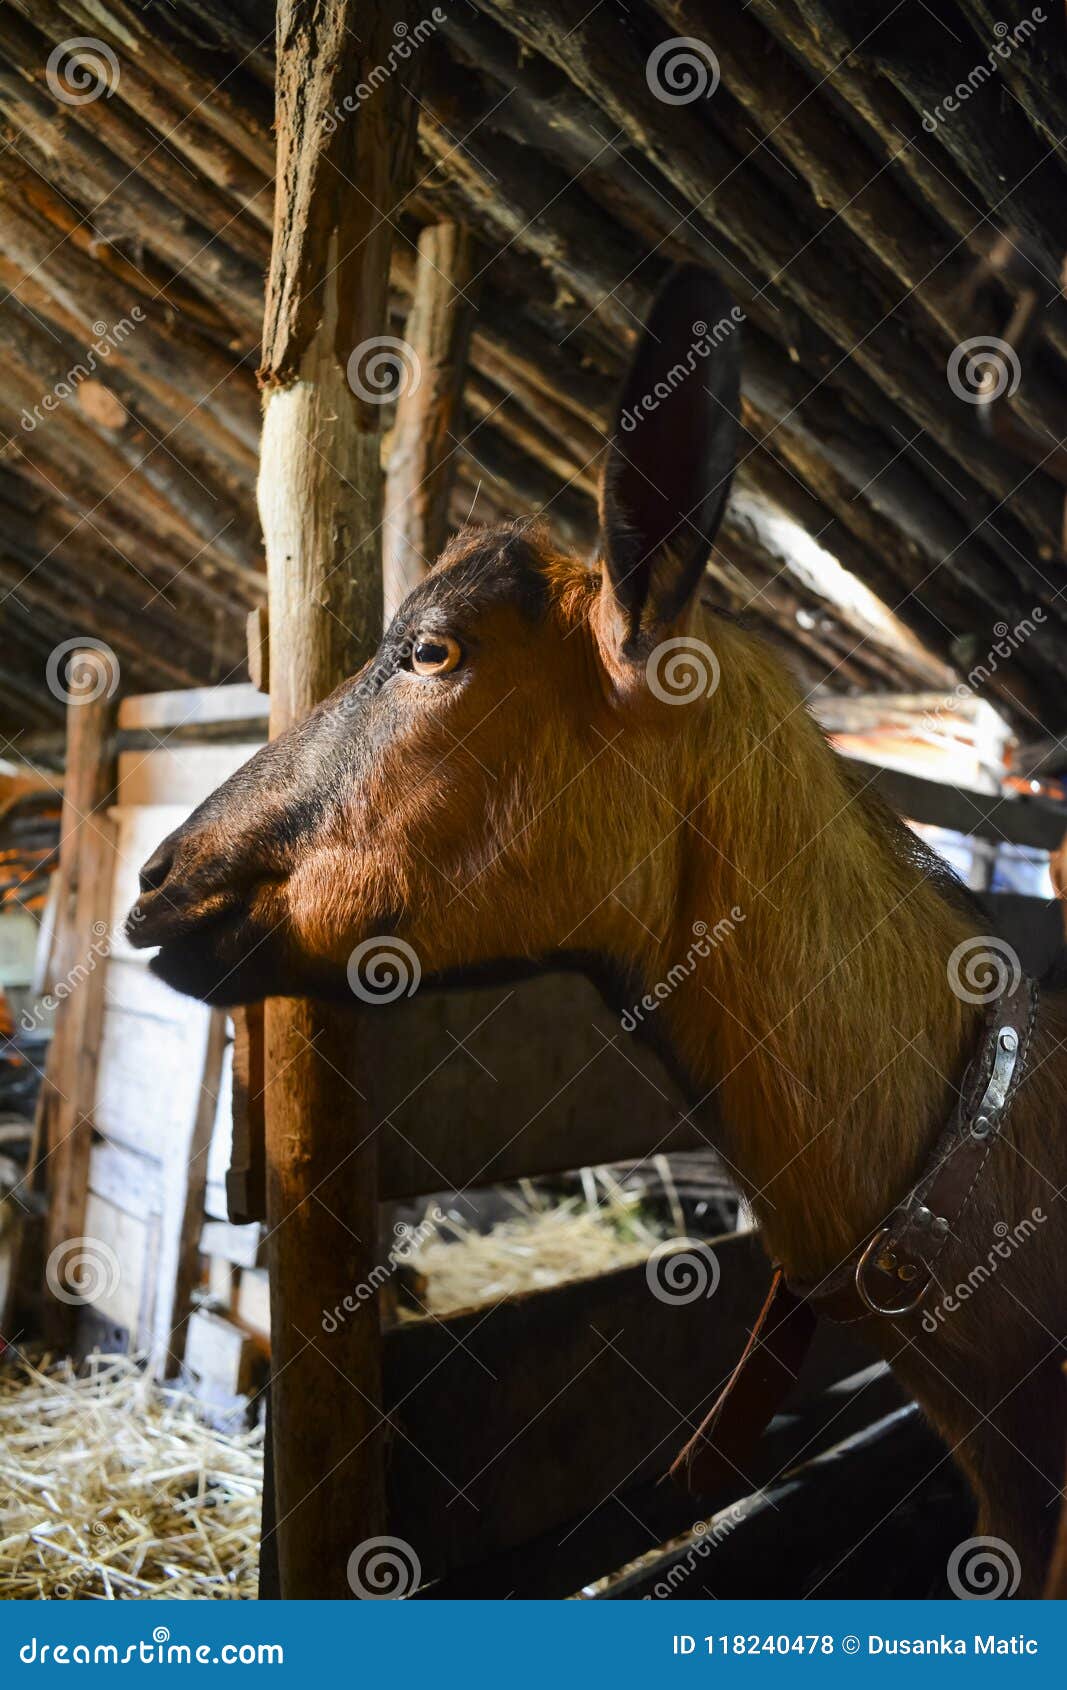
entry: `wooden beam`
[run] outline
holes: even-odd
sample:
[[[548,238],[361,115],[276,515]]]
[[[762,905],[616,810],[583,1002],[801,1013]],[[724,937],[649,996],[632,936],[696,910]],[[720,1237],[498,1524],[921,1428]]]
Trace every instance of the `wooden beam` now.
[[[466,374],[469,343],[475,308],[470,292],[478,267],[477,247],[470,232],[454,222],[447,222],[424,227],[419,239],[413,301],[405,332],[412,363],[400,388],[386,483],[384,550],[385,622],[426,572],[443,547],[448,532],[448,507],[456,466],[454,429]]]
[[[766,1290],[770,1268],[756,1234],[727,1235],[702,1246],[678,1239],[657,1257],[599,1276],[517,1296],[449,1317],[400,1324],[385,1335],[385,1398],[393,1434],[389,1465],[390,1531],[414,1547],[427,1579],[484,1561],[593,1510],[604,1501],[660,1479],[729,1376]],[[821,1353],[809,1356],[795,1392],[797,1401],[875,1360],[860,1334],[826,1332]],[[746,1495],[768,1474],[738,1471],[732,1495]],[[320,1340],[329,1351],[351,1317],[341,1310],[335,1331]],[[691,1519],[706,1511],[714,1496],[692,1506]],[[669,1281],[682,1291],[674,1299],[663,1288]]]
[[[408,22],[404,0],[363,7],[341,0],[280,0],[277,30],[278,192],[263,344],[266,399],[258,496],[266,544],[271,624],[271,728],[276,734],[300,718],[373,650],[381,629],[381,406],[347,373],[387,329],[389,261],[394,220],[411,158],[412,66],[386,80],[361,104],[352,93],[388,56]],[[376,1299],[366,1298],[327,1358],[316,1346],[322,1308],[366,1282],[375,1264],[378,1168],[356,1080],[358,1038],[351,1014],[305,1001],[274,999],[265,1013],[265,1082],[273,1367],[272,1410],[280,1588],[286,1598],[351,1598],[346,1565],[355,1548],[384,1529],[384,1484],[380,1402],[380,1341]]]
[[[94,1253],[84,1239],[97,1059],[101,1040],[110,903],[116,846],[114,826],[104,810],[114,785],[112,677],[106,656],[95,649],[71,653],[62,677],[68,693],[67,762],[62,804],[55,958],[49,989],[57,999],[55,1027],[38,1107],[36,1141],[46,1155],[45,1176],[49,1200],[46,1228],[46,1288],[53,1296],[45,1307],[45,1323],[51,1343],[72,1338],[79,1289],[77,1261],[88,1262]]]
[[[605,1590],[605,1599],[743,1599],[858,1598],[874,1590],[881,1597],[926,1597],[953,1549],[971,1527],[972,1509],[962,1481],[945,1450],[914,1404],[898,1407],[752,1494],[708,1530],[696,1533]],[[921,1545],[917,1542],[917,1521],[927,1522]]]
[[[859,786],[868,784],[899,814],[909,820],[950,829],[999,844],[1010,843],[1051,851],[1057,849],[1067,829],[1067,810],[1040,800],[982,793],[850,758]]]
[[[264,1072],[264,1006],[260,1004],[233,1010],[234,1039],[232,1063],[232,1137],[230,1165],[226,1174],[226,1195],[228,1218],[233,1225],[244,1226],[266,1220],[266,1196]]]
[[[269,622],[266,607],[261,605],[249,612],[246,621],[247,661],[251,685],[259,692],[270,693],[269,664]]]
[[[756,1492],[777,1481],[792,1467],[866,1428],[905,1401],[900,1385],[883,1365],[875,1364],[853,1373],[856,1340],[839,1328],[832,1332],[826,1329],[817,1337],[818,1358],[835,1381],[819,1394],[815,1377],[805,1378],[800,1400],[774,1419],[764,1435],[745,1479],[740,1475],[716,1497],[696,1497],[656,1478],[603,1495],[598,1504],[520,1545],[449,1573],[419,1594],[428,1600],[568,1598],[595,1580],[645,1556],[719,1509],[738,1502],[747,1486]]]
[[[365,1080],[379,1147],[380,1192],[383,1198],[414,1196],[663,1153],[708,1148],[707,1117],[690,1120],[681,1092],[651,1051],[622,1029],[591,983],[576,974],[555,973],[508,988],[484,987],[460,992],[422,989],[411,999],[368,1014],[374,1027],[375,1064]]]

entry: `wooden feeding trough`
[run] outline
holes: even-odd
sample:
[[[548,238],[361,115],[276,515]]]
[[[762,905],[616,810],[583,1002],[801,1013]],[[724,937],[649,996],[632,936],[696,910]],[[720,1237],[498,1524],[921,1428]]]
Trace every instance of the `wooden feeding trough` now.
[[[275,33],[246,8],[204,0],[149,17],[124,1],[16,0],[0,14],[0,120],[19,140],[0,155],[4,282],[13,298],[0,340],[13,411],[1,467],[1,718],[19,756],[64,773],[50,986],[101,957],[58,1008],[28,1188],[46,1214],[21,1243],[19,1276],[57,1344],[126,1337],[161,1379],[185,1368],[221,1400],[270,1390],[260,1592],[294,1598],[361,1594],[360,1552],[384,1537],[403,1545],[399,1593],[424,1597],[685,1594],[769,1589],[768,1543],[788,1515],[823,1584],[836,1574],[825,1540],[848,1505],[886,1516],[941,1462],[891,1378],[847,1332],[823,1337],[750,1469],[717,1493],[692,1498],[658,1482],[729,1374],[766,1289],[767,1263],[751,1231],[703,1241],[716,1289],[663,1309],[645,1262],[439,1318],[382,1324],[383,1206],[600,1165],[708,1149],[674,1082],[576,974],[411,998],[364,1012],[281,998],[232,1018],[166,992],[120,935],[140,862],[257,745],[301,718],[374,651],[384,617],[463,521],[539,511],[571,550],[593,543],[595,492],[615,384],[656,287],[679,260],[723,272],[745,309],[744,461],[706,586],[717,606],[757,617],[841,734],[869,735],[879,699],[945,694],[966,675],[1026,743],[1016,787],[1064,768],[1063,453],[1019,470],[1017,432],[983,432],[945,384],[945,361],[968,338],[1005,330],[1018,278],[986,250],[989,215],[1015,229],[1050,303],[1026,314],[1027,372],[1011,404],[1027,441],[1063,436],[1063,162],[1045,142],[1067,122],[1065,77],[1040,35],[1002,61],[1011,103],[992,125],[975,102],[930,131],[924,120],[993,16],[980,0],[958,0],[955,46],[932,18],[865,25],[845,5],[752,5],[711,21],[677,0],[624,7],[486,0],[419,19],[406,3],[280,2]],[[987,841],[1053,849],[1064,812],[986,776],[950,785],[886,766],[864,776],[904,815]],[[664,98],[647,69],[662,47],[710,35],[706,98]],[[90,699],[44,683],[56,650],[80,642],[115,665]],[[421,370],[388,406],[353,356],[401,346]],[[99,1294],[73,1304],[62,1262],[71,1240],[106,1247]],[[62,51],[92,31],[103,98],[75,100]],[[1008,665],[982,659],[1000,618],[1020,636]],[[823,1593],[871,1594],[867,1561]],[[880,599],[842,585],[842,568]]]

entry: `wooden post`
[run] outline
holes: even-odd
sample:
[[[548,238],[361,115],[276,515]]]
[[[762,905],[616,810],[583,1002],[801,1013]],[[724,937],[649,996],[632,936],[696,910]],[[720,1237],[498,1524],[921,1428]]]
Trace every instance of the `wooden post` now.
[[[272,733],[299,719],[373,650],[381,630],[381,404],[362,373],[386,335],[392,223],[411,163],[416,103],[410,92],[415,56],[394,65],[408,11],[402,0],[357,5],[353,0],[281,0],[278,10],[277,103],[278,187],[264,338],[265,411],[258,495],[268,563]],[[352,1597],[346,1569],[352,1551],[385,1528],[377,1300],[370,1296],[330,1339],[322,1331],[322,1312],[357,1292],[375,1266],[378,1189],[377,1151],[355,1079],[358,1029],[353,1015],[304,1001],[268,1001],[265,1017],[265,1100],[272,1343],[272,1421],[280,1589],[285,1598]]]
[[[97,1063],[102,1026],[106,956],[110,947],[110,902],[116,845],[114,826],[104,809],[114,787],[114,713],[110,657],[95,649],[71,653],[65,668],[68,685],[67,749],[61,825],[54,963],[48,987],[57,1000],[54,1029],[38,1109],[36,1136],[49,1200],[45,1231],[46,1287],[77,1297],[80,1277],[107,1265],[93,1262],[91,1246],[82,1246],[87,1195]],[[49,1342],[62,1343],[72,1338],[77,1303],[53,1298],[45,1304],[44,1319]]]
[[[470,232],[449,222],[425,227],[420,234],[413,300],[405,334],[412,358],[399,394],[387,476],[384,545],[384,589],[386,622],[436,559],[447,537],[449,500],[455,477],[456,457],[453,424],[463,391],[474,307],[470,292],[477,272],[477,247]]]

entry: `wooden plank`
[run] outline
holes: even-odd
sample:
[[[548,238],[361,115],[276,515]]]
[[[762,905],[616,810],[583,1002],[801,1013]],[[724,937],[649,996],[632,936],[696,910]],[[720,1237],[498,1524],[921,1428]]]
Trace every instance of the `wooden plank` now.
[[[91,1191],[86,1200],[82,1231],[85,1285],[98,1287],[97,1294],[88,1299],[89,1305],[110,1321],[129,1332],[135,1345],[143,1342],[150,1313],[152,1246],[152,1229],[149,1221],[128,1213]]]
[[[699,1537],[685,1542],[606,1590],[605,1599],[762,1600],[889,1598],[924,1598],[936,1592],[951,1552],[972,1527],[973,1506],[940,1441],[913,1404],[898,1408],[784,1475],[776,1484],[746,1498]],[[916,1526],[923,1525],[922,1541],[916,1542]]]
[[[485,988],[463,993],[425,990],[373,1017],[375,1060],[363,1079],[379,1134],[382,1197],[398,1197],[640,1157],[659,1151],[707,1148],[706,1134],[686,1118],[682,1094],[656,1057],[618,1024],[589,982],[575,974],[554,974],[507,989]]]
[[[106,1008],[108,1012],[125,1013],[153,1020],[161,1029],[168,1028],[182,1029],[203,1013],[202,1006],[178,993],[147,970],[143,953],[117,955],[114,949],[109,959],[105,982]]]
[[[203,1222],[209,1146],[216,1117],[226,1033],[226,1018],[220,1011],[211,1011],[206,1022],[196,1097],[188,1116],[180,1118],[166,1145],[158,1270],[159,1282],[150,1365],[156,1378],[172,1377],[179,1369],[184,1356],[193,1293],[199,1278],[199,1240]]]
[[[248,1226],[221,1221],[207,1220],[202,1228],[200,1240],[201,1255],[219,1258],[235,1266],[249,1268],[260,1266],[262,1235],[258,1225]]]
[[[419,1592],[422,1599],[563,1599],[656,1549],[740,1498],[746,1488],[739,1477],[714,1497],[693,1497],[675,1485],[652,1480],[612,1495],[540,1536],[448,1575]],[[761,1441],[750,1476],[756,1490],[778,1482],[788,1469],[860,1430],[907,1402],[899,1385],[883,1364],[875,1364],[809,1396],[807,1379],[796,1407],[776,1417]],[[835,1335],[824,1329],[823,1343],[832,1349]],[[847,1356],[839,1355],[835,1366],[850,1365]]]
[[[105,690],[97,697],[92,688],[86,696],[71,693],[67,724],[67,766],[62,810],[59,867],[60,885],[53,992],[60,999],[39,1105],[37,1139],[39,1150],[48,1149],[44,1172],[50,1194],[45,1237],[47,1284],[50,1290],[63,1279],[54,1266],[65,1246],[84,1234],[98,1049],[103,1011],[107,924],[116,840],[114,825],[104,811],[113,782],[112,736],[115,710]],[[46,1321],[51,1342],[73,1336],[73,1306],[53,1296],[47,1306]],[[84,668],[91,676],[99,662],[99,653],[91,653]],[[68,673],[80,674],[80,659],[75,654]]]
[[[255,1367],[259,1358],[254,1344],[242,1330],[227,1318],[198,1308],[189,1317],[185,1361],[189,1371],[197,1381],[204,1398],[224,1405],[253,1388]]]
[[[270,1325],[269,1318],[269,1282],[266,1270],[244,1270],[240,1275],[237,1286],[234,1313],[235,1320],[252,1334],[269,1340]]]
[[[214,744],[167,744],[150,751],[126,750],[119,753],[117,802],[122,806],[180,805],[187,815],[259,749],[259,741],[251,740]]]
[[[262,1005],[233,1012],[234,1035],[232,1057],[231,1111],[232,1133],[229,1170],[225,1174],[226,1204],[229,1219],[236,1225],[241,1226],[266,1220],[266,1172],[264,1079],[264,1015]]]
[[[413,1545],[427,1579],[494,1557],[646,1483],[658,1480],[700,1420],[736,1361],[769,1282],[769,1266],[753,1234],[735,1234],[713,1242],[717,1277],[702,1256],[703,1285],[717,1284],[713,1294],[665,1304],[653,1291],[645,1263],[597,1278],[525,1296],[445,1320],[397,1326],[385,1335],[384,1368],[385,1405],[394,1431],[389,1464],[389,1531]],[[850,1354],[833,1356],[834,1372],[853,1371],[872,1357],[848,1338]],[[826,1384],[816,1357],[798,1389],[801,1393]],[[754,1488],[754,1475],[738,1475],[738,1487]]]
[[[125,921],[138,895],[138,877],[141,866],[162,842],[188,815],[187,806],[174,803],[159,803],[150,805],[112,806],[109,813],[117,830],[117,857],[110,913],[112,932],[112,956],[135,964],[143,972],[147,971],[146,954],[133,949],[126,940],[124,932]]]
[[[92,1147],[89,1164],[89,1189],[116,1207],[143,1221],[162,1212],[163,1161],[109,1141],[96,1141]]]
[[[1067,810],[1035,799],[993,796],[849,758],[861,784],[871,783],[871,790],[878,792],[897,813],[912,821],[952,829],[971,836],[999,843],[1006,842],[1050,851],[1057,848],[1067,828]]]
[[[269,620],[266,606],[258,606],[248,613],[246,624],[247,658],[251,685],[260,694],[269,694]],[[269,701],[264,697],[264,726],[269,713]]]
[[[120,731],[166,730],[193,725],[260,723],[265,730],[270,706],[254,683],[239,683],[211,687],[180,689],[127,697],[120,702],[118,713],[118,727]]]
[[[211,1012],[189,1000],[190,1015],[180,1022],[171,1022],[110,1005],[105,1012],[94,1113],[98,1129],[115,1143],[163,1162],[175,1135],[194,1118],[198,1104],[203,1052]]]

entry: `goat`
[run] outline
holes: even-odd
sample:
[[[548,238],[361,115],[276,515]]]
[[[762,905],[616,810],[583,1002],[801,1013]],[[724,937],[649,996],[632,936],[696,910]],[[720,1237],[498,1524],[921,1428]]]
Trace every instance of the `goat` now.
[[[591,563],[557,551],[545,526],[531,520],[462,530],[398,611],[373,658],[303,721],[265,747],[200,806],[147,862],[130,932],[135,945],[161,947],[151,966],[164,980],[213,1004],[241,1004],[279,993],[350,999],[352,962],[388,939],[411,946],[427,979],[445,981],[570,964],[587,969],[616,1009],[651,1000],[638,1031],[656,1038],[757,1215],[768,1250],[796,1280],[817,1280],[846,1257],[915,1182],[949,1113],[983,1027],[982,985],[967,964],[1007,965],[962,886],[831,750],[778,657],[741,621],[706,607],[699,590],[738,454],[741,340],[736,309],[713,276],[680,270],[659,297],[625,383],[601,481],[599,553]],[[1038,1593],[1054,1530],[1063,1468],[1064,1210],[1067,1001],[1053,990],[1042,995],[1027,1073],[1012,1114],[939,1267],[944,1287],[965,1280],[1011,1227],[1023,1235],[950,1314],[868,1320],[869,1335],[938,1429],[978,1495],[980,1532],[1007,1540],[1024,1569],[1020,1594]],[[716,930],[693,968],[677,969],[705,927]]]

